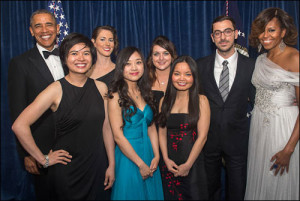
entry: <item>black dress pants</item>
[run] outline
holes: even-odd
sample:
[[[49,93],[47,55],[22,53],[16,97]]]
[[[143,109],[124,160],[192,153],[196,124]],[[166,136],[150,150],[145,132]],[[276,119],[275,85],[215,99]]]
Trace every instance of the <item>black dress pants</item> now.
[[[218,152],[205,152],[205,165],[206,169],[208,186],[209,198],[211,200],[221,200],[221,178],[222,158],[223,156],[225,163],[226,176],[225,197],[226,200],[244,200],[244,197],[246,185],[247,156],[245,154],[241,154],[237,153],[236,155],[232,156],[227,155],[220,151]]]

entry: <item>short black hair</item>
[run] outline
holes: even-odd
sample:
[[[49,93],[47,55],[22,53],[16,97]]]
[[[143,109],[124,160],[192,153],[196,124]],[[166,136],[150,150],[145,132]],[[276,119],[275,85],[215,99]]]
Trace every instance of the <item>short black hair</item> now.
[[[223,15],[216,17],[213,21],[211,29],[213,34],[213,25],[218,22],[221,22],[227,20],[231,21],[231,22],[233,26],[234,30],[236,30],[236,25],[235,21],[232,17]]]
[[[38,9],[40,10],[35,10],[37,11],[33,12],[30,18],[30,26],[32,26],[33,21],[33,17],[38,14],[49,14],[53,19],[55,23],[56,26],[57,24],[57,22],[55,17],[53,13],[45,9]]]
[[[95,63],[97,59],[96,49],[90,39],[86,36],[82,34],[73,32],[67,35],[62,42],[59,48],[59,55],[64,69],[68,69],[68,67],[66,64],[67,57],[70,50],[73,46],[80,43],[84,43],[86,46],[90,48],[90,50],[92,57],[92,65],[95,64]]]

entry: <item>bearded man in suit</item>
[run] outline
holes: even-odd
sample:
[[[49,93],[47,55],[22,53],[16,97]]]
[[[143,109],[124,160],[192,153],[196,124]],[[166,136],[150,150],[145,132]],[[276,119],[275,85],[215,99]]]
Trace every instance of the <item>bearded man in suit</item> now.
[[[29,31],[36,41],[36,45],[28,51],[11,59],[8,72],[8,90],[10,114],[12,122],[14,122],[21,112],[35,99],[37,95],[53,82],[64,77],[65,73],[60,60],[56,43],[57,37],[59,33],[59,27],[53,14],[47,10],[41,9],[31,14]],[[22,147],[17,140],[17,147],[19,156],[24,162],[25,169],[30,173],[34,175],[34,183],[36,195],[36,199],[40,200],[49,199],[48,190],[47,170],[40,166],[33,157],[30,156]],[[45,155],[49,152],[54,141],[55,135],[55,126],[52,112],[49,110],[34,124],[31,127],[32,133],[35,141],[38,146]]]
[[[204,148],[205,164],[207,174],[209,197],[212,200],[221,200],[221,179],[222,157],[225,161],[226,179],[225,198],[231,200],[243,200],[245,191],[246,181],[247,158],[248,148],[249,126],[247,115],[247,109],[249,99],[253,103],[255,95],[255,89],[251,83],[251,79],[255,64],[255,60],[244,56],[237,52],[234,46],[234,43],[238,36],[238,32],[234,20],[228,16],[219,16],[213,21],[211,37],[216,47],[216,53],[197,60],[197,63],[201,81],[205,94],[209,100],[211,109],[211,118],[209,131],[207,140]]]

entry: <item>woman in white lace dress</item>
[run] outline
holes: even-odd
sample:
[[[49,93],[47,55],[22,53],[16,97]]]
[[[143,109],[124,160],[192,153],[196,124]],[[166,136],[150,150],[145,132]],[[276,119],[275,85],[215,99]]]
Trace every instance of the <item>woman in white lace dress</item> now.
[[[247,185],[246,189],[245,200],[257,200],[261,199],[266,200],[299,200],[299,51],[291,46],[296,45],[298,34],[293,19],[284,11],[279,8],[269,8],[262,11],[252,23],[251,32],[249,39],[251,46],[258,47],[259,51],[264,50],[265,52],[258,57],[252,79],[252,82],[256,88],[256,97],[251,122],[249,140],[249,144],[247,174]]]

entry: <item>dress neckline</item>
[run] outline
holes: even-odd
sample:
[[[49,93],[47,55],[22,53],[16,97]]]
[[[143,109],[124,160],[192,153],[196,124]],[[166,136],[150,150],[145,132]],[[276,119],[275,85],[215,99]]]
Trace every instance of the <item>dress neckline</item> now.
[[[264,55],[267,61],[268,61],[273,64],[278,68],[281,70],[288,72],[292,72],[290,71],[289,71],[281,67],[281,66],[274,62],[270,59],[267,57],[267,53],[264,53]]]
[[[76,88],[84,88],[85,87],[87,83],[90,78],[88,77],[83,86],[81,87],[74,85],[71,83],[64,77],[64,80],[70,85]]]
[[[143,113],[144,113],[145,109],[148,104],[146,103],[142,111],[139,107],[135,107]]]
[[[160,90],[153,90],[153,89],[151,90],[157,92],[166,93],[164,91]]]
[[[115,68],[106,74],[102,76],[97,78],[97,80],[100,79],[105,79],[103,78],[107,77],[115,71]]]

